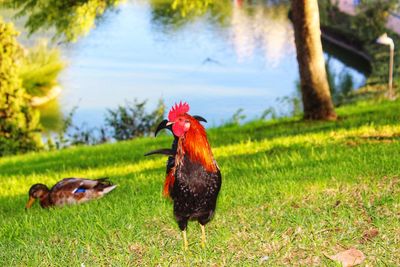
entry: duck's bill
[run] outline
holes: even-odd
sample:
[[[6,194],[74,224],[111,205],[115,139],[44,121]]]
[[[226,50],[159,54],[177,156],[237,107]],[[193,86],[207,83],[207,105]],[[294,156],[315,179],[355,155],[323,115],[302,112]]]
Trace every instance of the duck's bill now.
[[[145,154],[144,156],[147,156],[156,154],[160,154],[170,156],[174,156],[175,154],[175,152],[171,149],[165,148],[167,149],[159,149],[151,151]]]
[[[25,207],[25,209],[29,209],[33,204],[35,202],[35,198],[34,198],[31,196],[30,196],[28,201]]]

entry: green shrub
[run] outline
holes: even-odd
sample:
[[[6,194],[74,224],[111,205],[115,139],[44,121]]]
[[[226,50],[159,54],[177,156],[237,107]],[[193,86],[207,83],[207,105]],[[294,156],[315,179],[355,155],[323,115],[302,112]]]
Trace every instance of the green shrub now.
[[[77,41],[79,37],[86,35],[95,24],[107,10],[115,8],[120,2],[120,0],[56,0],[35,0],[33,1],[19,0],[0,1],[0,5],[17,10],[16,17],[24,17],[26,21],[25,25],[24,25],[30,34],[34,33],[40,30],[44,30],[51,29],[55,31],[54,39],[61,38],[73,42]]]
[[[11,24],[7,24],[0,20],[0,111],[0,156],[39,149],[40,145],[40,136],[38,136],[37,131],[39,124],[39,116],[37,112],[33,111],[29,105],[30,98],[26,93],[22,86],[22,82],[19,76],[18,69],[18,63],[22,55],[22,49],[16,40],[17,33]]]
[[[370,62],[372,70],[366,82],[366,87],[374,86],[378,89],[387,90],[382,84],[386,84],[388,80],[389,58],[389,50],[387,46],[381,45],[376,43],[376,38],[385,32],[393,39],[396,45],[400,40],[400,36],[386,27],[387,18],[391,10],[396,10],[399,6],[398,0],[372,0],[364,1],[359,5],[355,16],[350,15],[340,12],[336,4],[332,4],[329,0],[322,0],[317,2],[319,3],[321,18],[321,25],[324,31],[332,33],[341,41],[352,46],[356,49],[363,52],[369,56],[371,60]],[[400,76],[400,53],[395,53],[394,62],[394,83],[395,89],[398,85],[398,79],[395,78]]]
[[[20,76],[23,82],[23,86],[28,94],[35,96],[43,96],[56,85],[58,84],[57,79],[60,73],[65,68],[65,63],[61,60],[60,51],[55,48],[48,48],[47,43],[43,41],[39,43],[34,47],[28,50],[26,55],[22,59],[20,71]]]
[[[376,38],[386,31],[386,23],[389,15],[389,11],[393,8],[397,1],[398,0],[377,0],[375,1],[366,1],[362,3],[358,6],[359,11],[352,22],[351,29],[363,42],[374,42]]]
[[[127,140],[136,137],[148,135],[154,131],[157,124],[159,122],[162,120],[165,112],[165,107],[164,102],[160,100],[156,109],[150,113],[146,112],[145,108],[147,101],[138,102],[136,99],[133,103],[128,102],[123,106],[118,106],[115,110],[109,109],[105,119],[106,123],[106,127],[111,127],[112,137],[116,140]]]
[[[239,125],[246,119],[246,115],[244,113],[244,109],[242,108],[240,108],[235,111],[235,112],[224,124],[224,126],[232,126]]]

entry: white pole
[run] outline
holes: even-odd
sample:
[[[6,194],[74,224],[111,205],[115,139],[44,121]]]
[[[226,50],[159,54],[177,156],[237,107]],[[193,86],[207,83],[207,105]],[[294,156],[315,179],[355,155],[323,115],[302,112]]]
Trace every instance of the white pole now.
[[[390,100],[394,100],[395,98],[393,87],[393,75],[394,55],[394,49],[395,47],[393,39],[389,38],[386,33],[385,33],[378,37],[379,38],[375,41],[380,44],[387,45],[389,46],[390,52],[389,72],[389,76],[388,89],[387,96]]]
[[[388,98],[391,100],[393,100],[395,97],[393,89],[393,74],[394,56],[394,44],[392,44],[388,47],[390,47],[390,60],[389,73],[388,94]]]

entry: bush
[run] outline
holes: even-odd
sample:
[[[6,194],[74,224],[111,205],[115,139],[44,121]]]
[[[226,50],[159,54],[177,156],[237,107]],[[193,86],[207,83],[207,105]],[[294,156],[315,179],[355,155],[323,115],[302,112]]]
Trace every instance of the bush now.
[[[95,24],[104,14],[107,10],[115,8],[120,2],[120,0],[40,0],[31,1],[21,0],[14,0],[12,1],[0,1],[0,5],[17,10],[16,17],[23,17],[26,22],[24,26],[30,34],[34,33],[40,30],[46,30],[51,29],[54,33],[54,39],[61,38],[66,40],[75,42],[81,36],[86,35]]]
[[[35,96],[41,96],[46,95],[48,91],[58,84],[57,80],[59,73],[65,68],[65,63],[61,59],[60,52],[58,49],[54,48],[49,49],[45,41],[39,43],[34,47],[28,50],[27,54],[22,59],[20,71],[20,76],[23,82],[23,86],[28,94]]]
[[[123,106],[118,106],[115,110],[109,109],[105,119],[106,125],[112,129],[112,136],[116,141],[132,139],[132,138],[137,137],[148,135],[155,130],[156,124],[162,120],[165,112],[165,106],[162,100],[160,100],[156,109],[150,113],[146,112],[145,108],[147,101],[138,102],[135,98],[133,103],[128,102]]]
[[[83,145],[94,145],[106,143],[112,141],[118,141],[131,139],[138,137],[153,134],[159,122],[164,118],[165,108],[164,102],[160,100],[155,110],[150,113],[146,112],[146,101],[139,102],[136,100],[132,103],[128,102],[123,106],[119,106],[113,110],[109,110],[105,117],[105,125],[98,127],[90,127],[85,123],[78,125],[74,124],[72,120],[78,107],[74,107],[62,120],[62,127],[53,135],[47,134],[47,147],[49,150],[56,149],[61,149],[72,146]]]
[[[360,4],[359,9],[360,10],[354,18],[353,22],[351,26],[351,30],[364,42],[374,42],[376,38],[386,31],[386,23],[389,15],[389,11],[396,5],[397,0],[379,0],[375,1],[366,1]]]
[[[244,109],[242,108],[240,108],[235,111],[235,112],[224,124],[224,126],[234,126],[239,125],[246,119],[246,115],[244,113]]]
[[[372,71],[368,77],[366,84],[368,86],[376,86],[376,88],[381,88],[380,84],[387,83],[389,60],[389,50],[387,46],[380,45],[376,43],[376,38],[386,31],[396,44],[400,41],[400,37],[395,33],[385,27],[387,18],[391,11],[399,7],[399,0],[392,0],[362,1],[358,8],[356,16],[348,15],[340,12],[337,6],[329,0],[318,1],[320,7],[321,21],[321,25],[324,31],[334,36],[343,42],[370,56],[371,60],[370,62]],[[395,53],[394,76],[399,78],[400,72],[400,53]],[[395,78],[394,83],[395,87],[399,82]]]
[[[30,98],[26,93],[22,86],[22,82],[19,76],[18,69],[18,62],[21,58],[22,54],[22,49],[16,40],[17,33],[11,24],[7,24],[0,20],[0,102],[0,156],[39,149],[41,143],[40,138],[37,132],[39,124],[39,117],[38,113],[32,110],[29,104]]]

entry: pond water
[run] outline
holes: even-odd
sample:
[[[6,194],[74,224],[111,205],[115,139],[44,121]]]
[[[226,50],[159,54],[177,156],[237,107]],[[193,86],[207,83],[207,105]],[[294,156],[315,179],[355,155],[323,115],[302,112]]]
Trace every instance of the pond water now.
[[[76,43],[61,45],[63,56],[69,64],[62,74],[60,80],[63,91],[58,100],[64,113],[68,113],[73,107],[78,106],[74,119],[77,125],[85,123],[91,127],[102,125],[106,108],[113,108],[128,101],[148,99],[148,108],[153,109],[161,97],[169,108],[174,103],[181,100],[187,101],[191,106],[191,113],[201,115],[209,121],[208,126],[220,124],[229,120],[240,107],[248,119],[256,118],[268,108],[273,107],[279,112],[287,112],[291,107],[278,99],[296,94],[296,84],[299,79],[292,26],[287,16],[288,7],[284,5],[258,5],[248,9],[233,1],[229,15],[224,15],[222,23],[215,16],[207,15],[195,19],[173,24],[152,5],[146,2],[127,2],[119,6],[116,12],[108,12],[91,32]],[[349,73],[353,78],[355,88],[362,86],[366,75],[355,67],[346,65],[334,51],[330,50],[324,54],[329,60],[330,68],[337,73],[344,71]]]

